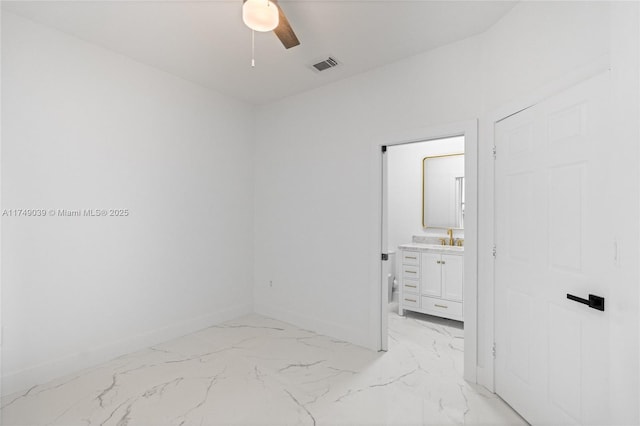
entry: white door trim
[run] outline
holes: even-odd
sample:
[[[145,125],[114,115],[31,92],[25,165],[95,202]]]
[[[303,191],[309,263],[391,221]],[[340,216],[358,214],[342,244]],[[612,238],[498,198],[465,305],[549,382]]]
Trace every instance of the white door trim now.
[[[378,350],[385,350],[388,332],[386,319],[387,307],[383,297],[386,285],[381,272],[383,267],[380,255],[388,249],[383,246],[384,231],[383,196],[385,177],[383,173],[384,165],[381,146],[391,146],[464,135],[465,139],[465,178],[467,189],[465,212],[465,250],[464,273],[464,316],[465,320],[464,335],[465,342],[464,361],[464,379],[476,384],[477,348],[477,318],[478,258],[478,120],[471,120],[425,128],[383,138],[374,145],[375,151],[372,162],[374,181],[379,182],[372,197],[375,201],[375,230],[371,247],[377,247],[376,262],[372,264],[372,276],[377,277],[373,282],[377,284],[371,287],[371,336],[372,346]]]
[[[479,220],[482,225],[479,232],[478,261],[482,266],[478,269],[478,291],[483,295],[478,302],[478,320],[479,326],[482,331],[481,338],[478,344],[478,355],[477,382],[494,393],[494,361],[493,357],[495,281],[493,258],[493,249],[495,242],[494,176],[493,157],[492,149],[495,143],[495,125],[500,121],[518,112],[530,107],[555,94],[605,71],[610,68],[610,57],[606,55],[591,63],[576,70],[528,95],[500,107],[489,113],[480,122],[480,140],[485,141],[479,154],[479,163],[487,165],[481,176],[479,190],[482,195],[482,208],[479,214]]]

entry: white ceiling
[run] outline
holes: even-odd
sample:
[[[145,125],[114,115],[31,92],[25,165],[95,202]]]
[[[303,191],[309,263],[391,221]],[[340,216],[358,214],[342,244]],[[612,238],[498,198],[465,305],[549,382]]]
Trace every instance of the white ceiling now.
[[[241,0],[225,1],[44,1],[2,2],[3,9],[56,28],[163,70],[247,102],[261,104],[307,90],[362,72],[483,32],[510,10],[514,3],[503,1],[332,1],[284,0],[280,3],[301,42],[299,46],[286,51],[273,33],[256,33],[256,68],[251,67],[251,31],[241,22]],[[340,66],[318,74],[310,65],[328,57],[335,57],[340,62]]]

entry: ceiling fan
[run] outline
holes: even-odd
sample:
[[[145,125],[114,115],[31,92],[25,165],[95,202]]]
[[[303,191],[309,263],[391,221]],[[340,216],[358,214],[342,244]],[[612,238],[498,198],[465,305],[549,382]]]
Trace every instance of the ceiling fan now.
[[[292,28],[287,18],[277,0],[243,0],[243,9],[242,13],[244,23],[253,30],[263,32],[273,31],[284,46],[287,49],[300,45],[300,42]]]

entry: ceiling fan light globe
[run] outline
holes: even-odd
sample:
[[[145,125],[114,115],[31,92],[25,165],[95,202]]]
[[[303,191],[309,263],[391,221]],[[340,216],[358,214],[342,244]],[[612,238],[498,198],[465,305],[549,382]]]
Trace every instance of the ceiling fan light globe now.
[[[279,25],[279,12],[277,6],[269,0],[246,0],[243,5],[242,10],[242,15],[244,23],[253,30],[261,32],[266,32],[274,30]]]

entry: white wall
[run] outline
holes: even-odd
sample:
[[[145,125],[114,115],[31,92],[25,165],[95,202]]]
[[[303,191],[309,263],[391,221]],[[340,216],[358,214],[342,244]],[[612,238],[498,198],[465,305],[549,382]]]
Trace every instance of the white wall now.
[[[370,331],[370,290],[378,281],[380,255],[375,233],[379,226],[375,218],[376,200],[381,185],[373,178],[376,172],[371,160],[379,151],[378,144],[406,140],[403,131],[455,120],[472,119],[480,108],[480,79],[475,70],[481,59],[481,38],[474,38],[269,105],[259,111],[257,120],[256,175],[256,266],[254,291],[257,311],[369,347],[373,346]]]
[[[256,249],[255,298],[257,310],[283,318],[295,318],[318,329],[370,346],[368,300],[369,290],[377,281],[375,264],[379,258],[372,235],[379,225],[374,218],[375,196],[379,188],[371,162],[378,144],[401,141],[430,126],[482,117],[488,110],[607,53],[609,48],[607,3],[549,3],[531,2],[517,5],[489,32],[311,91],[266,106],[258,110],[256,184]],[[488,166],[489,141],[481,141],[480,154],[482,159],[480,179]],[[572,31],[565,31],[563,24],[571,25]]]
[[[3,11],[2,24],[2,209],[54,209],[127,208],[131,216],[121,218],[57,217],[29,218],[3,217],[2,256],[3,392],[8,393],[61,374],[252,311],[253,225],[253,109],[178,78]]]
[[[464,152],[464,138],[460,137],[392,146],[387,149],[388,202],[388,250],[396,251],[398,245],[411,242],[412,236],[429,236],[446,237],[446,231],[440,230],[426,229],[422,227],[422,165],[424,157],[430,156]],[[456,231],[455,238],[462,238],[464,234],[462,231]]]
[[[490,111],[529,94],[542,86],[558,79],[580,67],[589,64],[593,59],[609,53],[611,49],[609,29],[610,4],[615,2],[559,1],[539,2],[535,1],[525,1],[519,3],[500,21],[485,33],[483,72],[483,111]]]
[[[479,333],[479,365],[488,364],[492,332],[488,324],[492,295],[491,266],[492,224],[490,192],[492,163],[491,140],[487,138],[488,117],[497,109],[576,74],[596,63],[607,62],[617,39],[610,33],[623,19],[631,19],[637,26],[637,15],[624,18],[625,13],[611,14],[611,9],[626,6],[605,2],[521,2],[486,33],[260,108],[257,119],[257,155],[261,160],[256,166],[256,259],[254,295],[257,311],[374,348],[377,326],[370,307],[379,283],[378,224],[376,210],[381,185],[376,177],[378,145],[406,140],[408,134],[414,135],[430,126],[479,118],[481,130],[479,144]],[[638,345],[629,345],[629,376],[638,378]],[[638,400],[637,386],[626,383],[614,388],[629,393],[628,399]],[[637,336],[637,306],[625,307],[633,322],[631,335]],[[624,402],[622,416],[635,412],[630,418],[638,422],[637,409]],[[637,300],[638,273],[633,273],[635,290],[629,289],[632,300]],[[627,242],[633,254],[638,241],[636,232]],[[632,191],[629,202],[635,207],[638,191]],[[628,70],[638,73],[637,66],[626,64]]]

